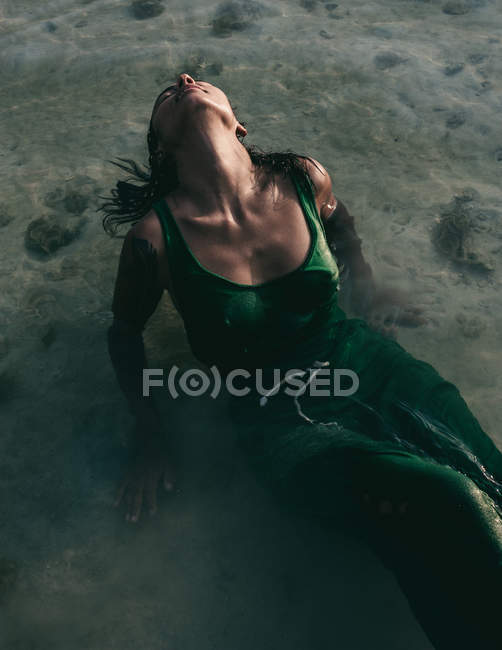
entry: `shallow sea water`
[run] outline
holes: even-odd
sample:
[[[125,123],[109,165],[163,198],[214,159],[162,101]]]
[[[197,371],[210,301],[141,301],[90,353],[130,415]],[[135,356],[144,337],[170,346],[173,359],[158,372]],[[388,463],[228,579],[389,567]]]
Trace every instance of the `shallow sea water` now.
[[[114,280],[122,239],[110,239],[102,230],[98,194],[108,194],[120,174],[107,160],[120,156],[146,163],[146,130],[154,97],[182,71],[222,87],[248,130],[247,141],[269,150],[292,150],[318,158],[331,174],[335,193],[356,217],[366,256],[380,282],[412,292],[430,322],[422,328],[399,331],[398,342],[456,384],[486,431],[502,446],[501,416],[502,262],[502,93],[502,5],[494,0],[389,0],[330,3],[315,0],[139,3],[111,0],[62,1],[2,0],[0,7],[0,164],[1,180],[0,209],[0,477],[2,500],[0,535],[0,647],[9,649],[164,650],[275,648],[362,650],[425,650],[431,647],[390,575],[366,548],[282,510],[255,479],[239,454],[220,402],[178,400],[174,420],[180,456],[180,487],[177,496],[163,499],[158,516],[131,529],[110,504],[127,455],[126,438],[131,422],[107,355],[106,339]],[[179,319],[165,296],[144,334],[151,368],[191,362]],[[456,264],[431,241],[442,215],[452,213],[468,214],[472,228],[469,248],[478,264]],[[65,228],[71,241],[48,255],[26,248],[25,237],[39,218]]]

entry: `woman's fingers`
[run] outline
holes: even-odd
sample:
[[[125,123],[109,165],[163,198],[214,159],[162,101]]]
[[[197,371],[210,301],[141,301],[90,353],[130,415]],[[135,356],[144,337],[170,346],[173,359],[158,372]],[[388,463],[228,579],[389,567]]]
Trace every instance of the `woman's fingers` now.
[[[121,502],[128,484],[129,482],[129,478],[126,478],[121,484],[116,494],[116,497],[114,501],[114,507],[118,507]]]
[[[147,482],[146,491],[146,498],[148,510],[149,514],[153,516],[157,511],[157,489],[160,476],[157,473],[155,474],[152,473],[149,477]]]
[[[125,479],[120,485],[115,498],[114,505],[118,506],[121,502],[125,504],[126,513],[125,518],[126,522],[136,523],[139,519],[143,509],[147,509],[150,515],[154,515],[157,511],[157,490],[161,481],[166,491],[170,492],[174,490],[175,484],[175,473],[170,463],[166,462],[165,457],[151,458],[146,465],[142,461],[127,474]]]
[[[128,485],[128,488],[126,492],[124,502],[125,500],[126,511],[125,520],[129,522],[131,520],[133,508],[133,501],[135,493],[135,483],[131,481]]]
[[[164,489],[169,492],[173,491],[175,486],[175,477],[173,469],[170,465],[166,465],[164,470],[163,481]]]
[[[174,472],[170,466],[167,466],[163,473],[156,471],[151,473],[148,477],[145,484],[144,494],[147,508],[150,515],[156,514],[157,510],[157,492],[159,484],[161,480],[165,490],[170,492],[174,490],[175,485]]]
[[[132,499],[132,506],[129,511],[129,519],[132,523],[136,523],[138,521],[141,511],[143,500],[143,495],[144,487],[142,481],[137,487],[136,491]]]

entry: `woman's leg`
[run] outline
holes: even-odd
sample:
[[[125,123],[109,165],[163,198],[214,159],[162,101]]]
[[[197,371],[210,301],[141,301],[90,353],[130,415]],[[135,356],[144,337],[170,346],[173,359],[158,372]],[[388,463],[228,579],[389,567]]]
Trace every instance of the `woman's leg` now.
[[[450,468],[407,455],[354,452],[332,452],[313,459],[296,468],[292,481],[301,497],[304,506],[329,518],[330,504],[339,501],[341,491],[353,511],[351,521],[354,532],[368,542],[395,576],[424,630],[437,650],[464,650],[497,648],[502,646],[502,631],[499,623],[502,588],[502,522],[491,500],[468,478]],[[337,505],[333,510],[333,518],[340,516]],[[343,479],[339,474],[343,466]]]
[[[502,454],[492,439],[481,427],[478,421],[469,408],[456,386],[450,382],[443,380],[440,384],[431,389],[425,400],[424,411],[433,415],[435,419],[447,426],[449,430],[460,438],[475,454],[486,469],[498,482],[502,484]]]
[[[370,330],[364,322],[354,320],[347,345],[341,342],[338,357],[333,360],[340,367],[352,369],[358,375],[359,387],[354,396],[337,398],[342,408],[345,401],[355,414],[367,414],[367,421],[349,428],[368,433],[380,431],[377,435],[382,441],[389,440],[395,435],[442,463],[451,465],[470,475],[486,471],[502,484],[502,454],[490,436],[485,433],[455,385],[442,377],[431,364],[415,358],[396,342]],[[371,424],[372,413],[375,423]]]
[[[499,624],[500,598],[502,591],[502,521],[491,499],[468,478],[452,469],[418,459],[383,454],[359,459],[356,474],[361,480],[363,507],[367,511],[370,533],[376,550],[395,575],[417,616],[436,648],[496,648],[502,646],[502,631]]]

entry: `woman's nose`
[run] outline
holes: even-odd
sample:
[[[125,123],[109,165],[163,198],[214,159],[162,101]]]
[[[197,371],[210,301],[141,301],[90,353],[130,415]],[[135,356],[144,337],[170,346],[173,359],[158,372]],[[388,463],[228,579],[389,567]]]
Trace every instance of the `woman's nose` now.
[[[187,73],[181,73],[179,76],[178,81],[178,85],[181,87],[186,84],[195,83],[195,80]]]

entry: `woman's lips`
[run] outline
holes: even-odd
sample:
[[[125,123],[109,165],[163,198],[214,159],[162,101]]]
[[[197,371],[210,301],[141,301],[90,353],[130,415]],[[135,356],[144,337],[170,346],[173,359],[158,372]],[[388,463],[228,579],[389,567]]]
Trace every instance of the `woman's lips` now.
[[[185,89],[182,94],[183,95],[188,92],[194,91],[197,90],[201,91],[202,89],[198,87],[192,87]]]

